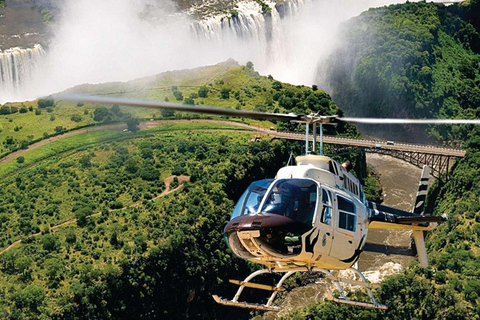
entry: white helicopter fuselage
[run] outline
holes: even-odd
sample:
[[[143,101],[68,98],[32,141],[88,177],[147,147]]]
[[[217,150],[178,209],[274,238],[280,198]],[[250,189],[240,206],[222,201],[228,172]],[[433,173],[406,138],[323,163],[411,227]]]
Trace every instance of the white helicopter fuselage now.
[[[368,214],[362,189],[358,180],[343,167],[329,157],[308,155],[296,157],[297,165],[284,167],[279,170],[274,180],[268,180],[261,189],[258,184],[253,183],[239,201],[230,222],[225,229],[230,246],[235,253],[241,257],[267,266],[272,269],[286,269],[300,267],[334,269],[346,269],[356,262],[366,241]],[[251,201],[257,197],[262,199],[256,208]]]

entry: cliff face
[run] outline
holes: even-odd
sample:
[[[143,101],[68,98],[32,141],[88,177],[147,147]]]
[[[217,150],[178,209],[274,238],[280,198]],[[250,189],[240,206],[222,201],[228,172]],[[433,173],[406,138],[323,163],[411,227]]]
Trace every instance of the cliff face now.
[[[407,3],[368,11],[344,24],[341,44],[327,62],[319,66],[318,72],[319,84],[324,88],[328,88],[335,100],[350,114],[359,116],[406,117],[475,117],[480,99],[479,43],[480,35],[465,17],[469,17],[473,7],[446,6],[430,3]],[[450,130],[440,126],[429,130],[430,134],[443,141],[459,139],[464,141],[472,128],[465,126],[460,126]],[[422,133],[408,127],[398,129],[400,135],[406,130],[416,137]],[[388,134],[393,128],[385,128]]]

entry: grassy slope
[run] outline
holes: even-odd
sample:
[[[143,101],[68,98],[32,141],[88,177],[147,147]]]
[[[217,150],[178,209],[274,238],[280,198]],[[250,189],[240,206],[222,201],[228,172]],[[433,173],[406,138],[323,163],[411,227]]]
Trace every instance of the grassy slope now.
[[[71,137],[63,138],[60,140],[54,141],[27,152],[22,156],[26,159],[23,163],[19,163],[14,159],[7,161],[0,166],[0,180],[8,175],[30,166],[47,158],[52,157],[70,151],[96,144],[101,142],[131,139],[143,136],[149,136],[159,132],[166,131],[191,130],[217,130],[222,129],[245,130],[244,128],[220,124],[209,124],[194,123],[190,124],[166,124],[159,127],[140,132],[135,134],[115,131],[102,130],[83,133]]]
[[[276,92],[272,88],[273,79],[267,78],[232,61],[221,64],[193,69],[169,72],[124,83],[110,83],[98,85],[84,85],[78,86],[67,91],[79,93],[118,96],[123,97],[164,101],[167,99],[171,102],[183,103],[185,98],[198,93],[200,86],[206,86],[209,92],[207,98],[194,98],[195,104],[200,104],[231,108],[238,108],[250,110],[260,107],[264,107],[266,111],[276,111],[283,112],[287,110],[279,106],[279,102],[273,100],[272,96]],[[44,138],[44,133],[51,135],[55,133],[55,128],[61,126],[67,130],[98,123],[93,120],[94,110],[99,106],[92,104],[86,104],[79,106],[75,103],[57,101],[50,114],[46,109],[41,109],[41,115],[34,115],[37,108],[37,101],[9,104],[19,108],[23,105],[28,108],[32,107],[33,111],[0,116],[0,155],[5,154],[13,150],[17,150],[24,141],[28,142]],[[120,107],[122,111],[126,112],[137,118],[149,119],[154,118],[162,118],[161,112],[148,109]],[[249,123],[267,128],[275,125],[267,121],[244,120]],[[175,85],[183,95],[184,100],[178,100],[174,97],[172,89]],[[229,99],[221,99],[221,89],[231,89]],[[283,84],[284,88],[295,92],[309,88],[300,89],[288,84]],[[206,115],[187,115],[183,113],[177,113],[176,117],[189,116],[206,118]],[[72,114],[82,117],[80,122],[71,121]],[[6,145],[7,137],[12,137],[14,141],[11,145]],[[53,114],[55,120],[50,120]],[[15,131],[16,126],[19,130]]]

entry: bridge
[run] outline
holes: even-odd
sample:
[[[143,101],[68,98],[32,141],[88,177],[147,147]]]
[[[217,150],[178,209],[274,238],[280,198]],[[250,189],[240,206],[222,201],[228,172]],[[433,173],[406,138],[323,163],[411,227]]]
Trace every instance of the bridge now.
[[[444,174],[448,180],[448,173],[454,161],[465,156],[465,151],[461,149],[450,148],[427,145],[402,143],[387,141],[372,140],[340,137],[336,136],[323,135],[323,142],[331,147],[328,150],[335,154],[349,153],[355,148],[360,148],[363,152],[387,155],[402,160],[421,168],[426,164],[430,165],[432,175],[437,178]],[[210,122],[247,128],[267,135],[274,138],[293,140],[304,141],[305,137],[304,133],[286,132],[271,130],[237,122],[212,120],[177,120],[174,122],[193,123],[201,123]],[[151,121],[142,123],[142,127],[146,128],[158,126],[170,122],[168,121]],[[313,138],[311,134],[308,139],[313,142]],[[316,142],[320,142],[318,135]]]
[[[421,168],[426,164],[430,166],[434,177],[439,178],[442,174],[448,176],[449,170],[455,159],[465,157],[465,151],[460,149],[433,146],[429,145],[400,143],[388,141],[370,140],[323,135],[323,143],[332,146],[334,154],[348,153],[354,148],[359,148],[365,152],[387,155],[402,160]],[[260,131],[264,132],[273,137],[294,140],[305,141],[305,135],[300,133],[283,132],[261,129]],[[317,143],[321,142],[317,136]],[[314,138],[310,136],[310,142]]]

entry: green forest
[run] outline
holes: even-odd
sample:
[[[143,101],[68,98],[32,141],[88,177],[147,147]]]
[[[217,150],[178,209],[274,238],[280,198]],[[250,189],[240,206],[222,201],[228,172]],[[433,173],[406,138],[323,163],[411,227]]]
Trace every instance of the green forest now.
[[[475,0],[458,5],[446,6],[427,2],[401,4],[370,10],[344,24],[342,30],[342,45],[335,51],[326,67],[322,67],[318,72],[326,72],[326,78],[332,88],[332,98],[350,114],[369,116],[419,118],[479,118],[480,90],[480,43],[479,2]],[[467,139],[472,128],[472,125],[432,126],[428,131],[429,135],[447,144],[460,144]],[[370,128],[371,130],[393,131],[390,127]],[[417,133],[422,129],[407,127],[407,131]],[[405,129],[400,127],[398,136],[402,136]]]
[[[64,157],[53,158],[1,182],[4,195],[0,205],[2,244],[3,249],[19,238],[23,243],[0,255],[1,283],[0,316],[17,319],[42,317],[53,318],[81,318],[90,319],[151,317],[156,313],[173,318],[181,318],[186,316],[212,318],[212,301],[210,294],[225,291],[222,281],[237,273],[246,273],[250,269],[241,259],[232,259],[223,239],[222,231],[233,208],[232,198],[238,197],[251,180],[274,175],[276,170],[288,156],[285,146],[281,142],[248,144],[251,134],[173,132],[137,139],[97,145]],[[165,189],[164,177],[187,175],[191,179],[172,195],[156,199]],[[56,225],[73,218],[77,219],[76,223],[53,229]],[[181,184],[175,178],[169,188]]]

